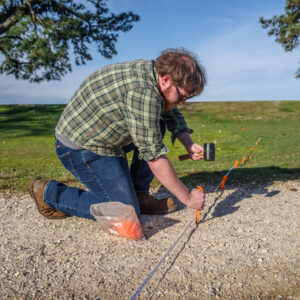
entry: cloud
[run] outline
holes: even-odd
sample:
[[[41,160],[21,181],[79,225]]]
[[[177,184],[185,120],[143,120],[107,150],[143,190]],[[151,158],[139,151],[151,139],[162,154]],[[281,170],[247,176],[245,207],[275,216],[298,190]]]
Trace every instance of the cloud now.
[[[297,69],[299,50],[292,53],[284,52],[280,45],[276,44],[256,23],[247,22],[237,27],[228,29],[227,32],[211,37],[198,47],[198,52],[201,59],[207,70],[208,76],[208,84],[202,98],[209,100],[285,100],[287,96],[293,100],[300,100],[300,81],[294,78],[294,73]]]

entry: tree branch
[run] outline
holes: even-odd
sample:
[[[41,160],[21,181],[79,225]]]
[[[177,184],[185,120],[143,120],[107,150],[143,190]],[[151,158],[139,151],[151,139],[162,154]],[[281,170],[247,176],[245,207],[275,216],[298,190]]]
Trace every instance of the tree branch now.
[[[0,24],[0,35],[7,31],[12,25],[16,24],[18,20],[18,16],[23,16],[28,8],[26,4],[22,4],[15,10],[14,14],[10,15],[5,21]]]
[[[0,55],[2,54],[4,59],[0,66],[0,74],[7,73],[34,83],[44,80],[58,80],[71,70],[69,52],[71,46],[75,57],[75,64],[83,64],[92,58],[88,51],[87,44],[94,43],[98,46],[98,52],[106,58],[110,58],[116,53],[115,44],[118,38],[118,31],[126,32],[132,28],[132,23],[138,21],[139,17],[130,12],[117,15],[110,12],[106,5],[105,0],[5,0],[6,10],[4,4],[1,9],[0,28]]]
[[[36,15],[33,9],[29,0],[25,0],[25,1],[27,4],[30,10],[32,16],[32,20],[35,24],[36,20],[45,28],[45,24],[43,22],[39,17],[39,16]]]
[[[69,7],[66,6],[54,0],[49,0],[49,2],[53,3],[53,4],[62,9],[67,11],[72,14],[81,19],[83,19],[83,15],[78,13]]]

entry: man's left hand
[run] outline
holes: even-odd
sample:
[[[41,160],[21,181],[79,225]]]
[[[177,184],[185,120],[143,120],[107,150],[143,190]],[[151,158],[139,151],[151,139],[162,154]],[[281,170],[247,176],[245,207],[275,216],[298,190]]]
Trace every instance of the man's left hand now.
[[[200,160],[204,158],[204,151],[203,147],[198,144],[195,144],[195,143],[191,145],[187,150],[191,159],[195,161],[196,161]]]

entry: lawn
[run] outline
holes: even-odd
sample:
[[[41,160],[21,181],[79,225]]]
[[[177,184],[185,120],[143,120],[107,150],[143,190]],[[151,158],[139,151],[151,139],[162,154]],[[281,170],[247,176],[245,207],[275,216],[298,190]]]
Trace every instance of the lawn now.
[[[173,146],[170,140],[170,133],[166,134],[165,143],[170,149],[168,156],[178,175],[185,183],[190,185],[203,184],[217,185],[225,174],[234,164],[235,160],[241,161],[251,150],[252,146],[256,146],[251,159],[230,173],[227,184],[248,183],[265,183],[277,180],[300,179],[300,101],[260,102],[213,102],[190,103],[179,107],[183,114],[190,128],[194,130],[192,136],[195,142],[201,144],[209,142],[215,143],[216,153],[216,159],[212,162],[194,162],[190,160],[180,162],[176,159],[180,154],[185,154],[185,150],[177,140]],[[0,107],[0,192],[21,193],[26,192],[28,182],[31,178],[38,177],[48,179],[52,178],[74,185],[78,185],[76,181],[61,165],[55,154],[53,132],[57,122],[64,108],[64,105],[13,105]],[[155,179],[152,184],[154,188],[160,185]],[[254,142],[263,135],[258,145]]]

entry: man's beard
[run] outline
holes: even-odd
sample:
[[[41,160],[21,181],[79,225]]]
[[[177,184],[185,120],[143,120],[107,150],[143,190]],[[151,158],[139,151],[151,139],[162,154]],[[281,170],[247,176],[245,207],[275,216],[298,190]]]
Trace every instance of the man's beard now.
[[[171,86],[168,88],[163,92],[165,100],[165,111],[168,111],[173,109],[175,105],[176,104],[170,104],[167,99],[168,99],[171,93],[172,86]]]

